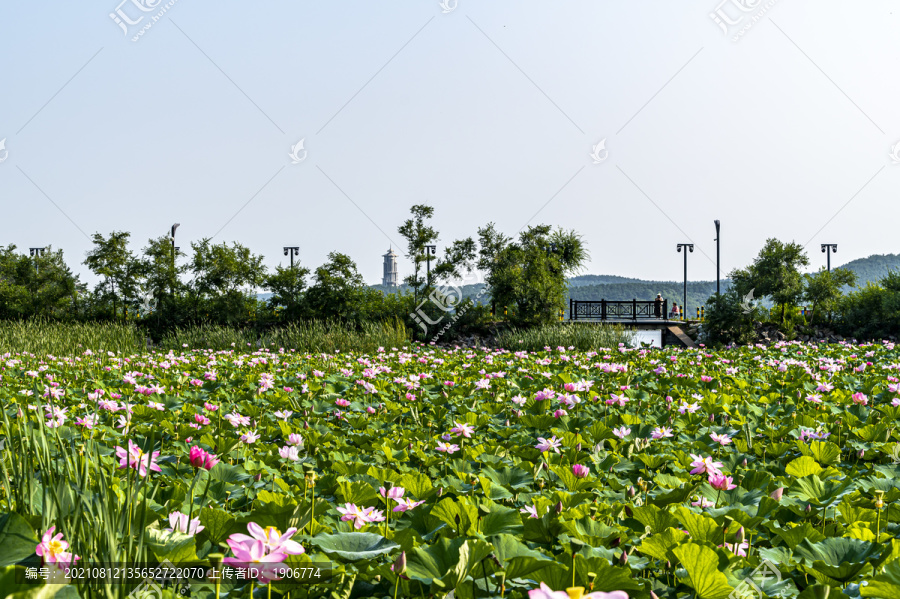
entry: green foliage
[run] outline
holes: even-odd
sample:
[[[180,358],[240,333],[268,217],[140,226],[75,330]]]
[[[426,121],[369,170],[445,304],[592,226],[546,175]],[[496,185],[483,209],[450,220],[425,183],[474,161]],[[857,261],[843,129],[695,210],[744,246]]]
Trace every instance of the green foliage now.
[[[822,269],[817,273],[804,275],[805,287],[803,298],[811,304],[810,322],[832,324],[844,287],[855,287],[857,276],[853,271],[839,268],[829,271]]]
[[[754,332],[753,317],[755,313],[755,308],[745,312],[750,304],[742,303],[744,298],[740,297],[734,287],[724,293],[711,296],[705,306],[705,320],[703,324],[704,343],[716,346],[731,344],[742,344],[751,342],[754,338]]]
[[[744,269],[736,269],[729,275],[738,292],[742,297],[752,290],[755,297],[768,297],[780,307],[780,321],[784,324],[786,311],[789,305],[798,305],[803,296],[803,276],[800,272],[800,267],[808,265],[809,260],[802,245],[794,242],[784,243],[776,239],[770,238],[752,264]]]
[[[499,346],[516,351],[542,351],[546,348],[571,347],[578,351],[598,351],[604,348],[617,348],[621,342],[629,345],[633,343],[633,336],[620,325],[612,324],[578,323],[556,323],[524,329],[513,328],[497,334],[496,342]]]
[[[891,336],[900,335],[900,272],[891,272],[877,284],[869,284],[843,297],[839,304],[839,316],[835,326],[842,334],[860,339],[881,339]]]
[[[479,268],[488,272],[487,281],[491,289],[492,301],[499,315],[505,307],[510,321],[517,326],[532,326],[550,324],[558,319],[558,310],[565,308],[566,288],[566,277],[580,270],[588,257],[582,238],[574,231],[553,230],[547,225],[529,227],[520,233],[516,242],[499,233],[492,223],[478,230],[480,243]]]
[[[33,317],[56,319],[76,319],[84,306],[83,298],[85,291],[84,286],[65,264],[62,250],[53,250],[48,246],[42,254],[33,257],[17,254],[15,245],[10,245],[0,250],[0,319],[19,319]]]
[[[140,282],[144,274],[143,269],[144,265],[127,247],[131,233],[114,231],[107,238],[99,233],[93,235],[94,248],[87,254],[84,264],[96,275],[103,278],[96,286],[94,292],[94,301],[100,304],[109,303],[112,320],[118,320],[120,314],[123,321],[127,318],[129,311],[134,312],[140,307]]]

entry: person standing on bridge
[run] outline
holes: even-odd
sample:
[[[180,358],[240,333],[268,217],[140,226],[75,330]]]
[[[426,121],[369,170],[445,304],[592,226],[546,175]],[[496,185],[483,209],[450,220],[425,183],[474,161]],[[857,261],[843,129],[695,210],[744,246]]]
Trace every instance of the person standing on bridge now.
[[[664,301],[661,294],[657,294],[654,303],[655,318],[663,318],[663,305]]]

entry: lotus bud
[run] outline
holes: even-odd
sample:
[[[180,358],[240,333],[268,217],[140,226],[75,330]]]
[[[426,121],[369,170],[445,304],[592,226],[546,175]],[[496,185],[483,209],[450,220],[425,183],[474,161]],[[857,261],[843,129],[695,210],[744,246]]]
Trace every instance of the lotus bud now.
[[[635,497],[636,493],[634,486],[630,486],[627,491],[627,494],[629,498],[631,498]]]
[[[715,422],[715,419],[714,414],[710,414],[708,420],[711,423]]]
[[[579,452],[582,450],[582,444],[580,443],[579,442],[576,446],[576,451]]]
[[[405,552],[403,550],[394,563],[393,568],[394,572],[399,575],[404,573],[406,569],[407,564],[407,560]]]
[[[610,545],[610,548],[614,548],[618,546],[621,542],[621,537],[617,537]]]
[[[505,422],[505,426],[508,427],[510,426],[510,421],[507,419]]]
[[[770,495],[771,498],[777,500],[775,501],[780,501],[783,495],[784,489],[783,487],[779,487],[779,488],[772,492]]]
[[[555,510],[557,514],[561,514],[563,510],[563,505],[560,500],[560,502],[557,503],[555,507]]]
[[[443,493],[443,487],[439,487],[437,494],[438,497],[441,497]]]
[[[624,510],[626,514],[627,517],[631,518],[633,515],[633,513],[630,507],[629,506],[625,506]]]
[[[254,476],[254,480],[257,482],[259,482],[260,481],[262,477],[262,473],[259,473]]]
[[[735,543],[739,545],[745,540],[745,531],[743,526],[741,526],[738,530],[735,536]]]
[[[627,551],[623,551],[619,559],[620,564],[623,566],[627,565],[628,561],[628,553]]]
[[[865,454],[865,450],[863,449],[858,452],[858,458],[861,459],[863,458]]]
[[[746,457],[743,460],[742,465],[745,469],[747,467],[748,463],[748,461]]]
[[[304,429],[308,430],[310,427],[308,421],[304,421]]]
[[[808,515],[811,511],[811,504],[808,503],[806,507],[805,506],[805,511]]]

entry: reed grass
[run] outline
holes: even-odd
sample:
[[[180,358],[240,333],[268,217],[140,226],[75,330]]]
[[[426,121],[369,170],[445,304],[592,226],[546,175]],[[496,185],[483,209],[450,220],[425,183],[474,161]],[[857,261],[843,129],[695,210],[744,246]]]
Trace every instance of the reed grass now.
[[[547,347],[554,349],[558,347],[573,348],[577,351],[597,351],[608,348],[617,348],[621,342],[632,346],[635,336],[620,325],[615,324],[571,323],[557,323],[528,329],[509,329],[498,334],[496,344],[508,350],[542,351]]]

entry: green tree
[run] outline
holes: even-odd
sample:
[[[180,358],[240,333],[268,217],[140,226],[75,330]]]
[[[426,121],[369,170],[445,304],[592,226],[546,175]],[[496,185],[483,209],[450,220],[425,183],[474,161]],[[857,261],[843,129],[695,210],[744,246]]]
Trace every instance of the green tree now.
[[[831,324],[842,294],[843,286],[856,287],[857,274],[852,271],[840,268],[830,271],[823,269],[816,273],[804,275],[805,283],[804,299],[811,304],[810,322],[823,322]]]
[[[739,294],[743,296],[752,290],[755,297],[769,297],[776,305],[780,306],[780,323],[784,325],[787,306],[797,304],[803,296],[804,288],[804,279],[799,267],[808,266],[809,260],[802,245],[794,242],[785,243],[770,237],[752,264],[744,269],[735,269],[730,275]]]
[[[520,233],[518,241],[513,241],[496,231],[492,223],[478,230],[480,240],[479,267],[487,271],[487,282],[491,289],[492,300],[498,310],[507,306],[512,312],[507,316],[517,326],[532,326],[554,322],[560,309],[564,308],[567,289],[567,277],[579,271],[588,257],[582,238],[574,231],[553,230],[547,225],[532,226]]]
[[[10,245],[0,251],[0,313],[3,317],[16,319],[37,317],[56,320],[76,318],[80,309],[78,297],[85,294],[86,288],[71,271],[65,263],[62,250],[54,250],[48,246],[43,254],[32,257],[16,253],[16,245]]]
[[[234,241],[230,246],[226,243],[212,244],[210,239],[203,239],[192,243],[193,257],[189,268],[193,276],[191,287],[195,297],[200,301],[198,307],[205,308],[204,313],[212,315],[211,320],[232,324],[240,323],[246,321],[250,311],[256,307],[255,295],[257,288],[263,285],[266,279],[266,270],[263,264],[263,256],[254,254],[246,247]]]
[[[413,289],[415,301],[421,295],[425,295],[428,282],[421,274],[429,258],[427,246],[434,245],[439,236],[438,232],[426,222],[434,216],[434,208],[427,205],[413,205],[410,210],[412,218],[408,219],[397,229],[407,242],[406,257],[413,262],[413,273],[404,278],[404,282]]]
[[[264,287],[273,294],[268,300],[271,310],[280,309],[284,310],[282,317],[289,320],[297,319],[301,316],[303,293],[306,286],[306,277],[311,271],[307,268],[298,265],[287,267],[278,266],[275,271],[266,278]]]
[[[742,344],[752,342],[756,336],[753,323],[753,315],[755,308],[751,308],[737,292],[736,288],[732,287],[720,294],[713,294],[707,301],[705,305],[705,319],[703,323],[703,332],[706,343],[717,346],[728,344]]]
[[[185,287],[180,278],[186,271],[186,265],[177,265],[177,259],[185,256],[180,250],[176,251],[169,236],[163,236],[158,238],[148,240],[149,245],[142,249],[141,271],[144,275],[142,292],[150,295],[157,310],[162,309],[164,303],[167,299],[172,300],[184,291]]]
[[[333,319],[344,321],[361,322],[365,313],[362,309],[366,288],[363,278],[357,270],[355,262],[348,255],[337,252],[330,252],[326,263],[315,270],[313,284],[306,293],[306,303],[308,312],[311,317],[326,320]]]
[[[112,305],[112,314],[114,319],[118,318],[120,304],[123,321],[127,317],[128,307],[135,307],[139,304],[140,285],[143,274],[143,265],[128,248],[130,233],[113,231],[107,238],[99,233],[93,235],[94,248],[87,254],[84,264],[95,274],[104,278],[95,286],[95,296],[103,300],[109,300]]]

